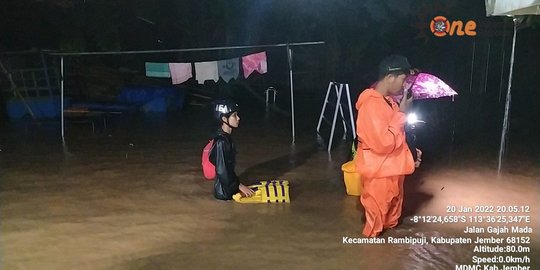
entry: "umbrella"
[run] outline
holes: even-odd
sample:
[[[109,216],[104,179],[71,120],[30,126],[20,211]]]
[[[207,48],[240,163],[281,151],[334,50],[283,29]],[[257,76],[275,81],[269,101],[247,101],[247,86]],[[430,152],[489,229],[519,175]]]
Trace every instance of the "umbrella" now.
[[[455,91],[443,81],[434,75],[422,72],[411,76],[407,77],[404,84],[404,89],[411,91],[415,99],[422,99],[437,98],[457,95],[457,92]]]

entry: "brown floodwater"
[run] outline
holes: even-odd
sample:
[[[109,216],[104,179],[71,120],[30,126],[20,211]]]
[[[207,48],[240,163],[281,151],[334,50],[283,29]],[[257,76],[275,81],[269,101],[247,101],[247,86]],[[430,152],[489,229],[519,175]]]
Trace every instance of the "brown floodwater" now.
[[[538,270],[539,228],[538,218],[539,188],[538,170],[498,176],[491,167],[471,162],[454,163],[442,166],[428,156],[424,165],[416,174],[406,179],[406,193],[402,224],[380,236],[386,244],[346,243],[362,237],[362,208],[357,197],[346,195],[340,166],[346,159],[347,144],[338,146],[331,157],[315,144],[314,129],[299,129],[296,144],[292,148],[288,125],[273,118],[261,125],[255,125],[248,115],[243,115],[241,128],[233,134],[238,149],[237,172],[244,183],[253,183],[259,180],[282,179],[291,182],[291,204],[240,204],[215,200],[212,194],[212,182],[203,180],[200,164],[200,152],[211,129],[204,112],[181,116],[109,119],[106,130],[97,122],[95,134],[89,123],[67,123],[65,148],[59,141],[58,124],[49,122],[5,124],[0,135],[0,269],[349,269],[455,269],[461,265],[474,265],[473,257],[509,256],[507,266],[518,266],[517,258],[526,260],[520,264]],[[474,252],[475,244],[439,244],[431,242],[432,237],[463,237],[473,239],[491,235],[504,241],[499,247],[512,246],[505,252]],[[494,227],[529,226],[533,232],[519,233],[464,233],[465,226],[474,226],[481,228]],[[427,245],[388,243],[389,239],[410,239],[427,239]],[[493,206],[494,213],[448,212],[452,207],[488,211]],[[428,223],[430,216],[446,217],[446,223]],[[449,222],[449,216],[463,216],[467,222]],[[521,213],[512,213],[498,206],[516,206]],[[495,219],[480,223],[478,216]],[[516,216],[525,216],[520,221],[512,220]],[[419,222],[414,222],[414,216],[420,217]]]

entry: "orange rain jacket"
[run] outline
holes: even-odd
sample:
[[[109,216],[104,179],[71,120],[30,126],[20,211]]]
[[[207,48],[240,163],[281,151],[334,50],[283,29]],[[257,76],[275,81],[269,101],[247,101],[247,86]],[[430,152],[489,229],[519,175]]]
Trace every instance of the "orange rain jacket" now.
[[[358,111],[357,124],[357,133],[359,141],[356,161],[357,170],[363,177],[370,178],[382,178],[392,176],[405,175],[412,174],[415,169],[413,157],[406,142],[406,137],[404,127],[406,120],[405,114],[399,111],[399,107],[391,98],[386,98],[381,94],[372,88],[363,91],[359,97],[355,107]]]

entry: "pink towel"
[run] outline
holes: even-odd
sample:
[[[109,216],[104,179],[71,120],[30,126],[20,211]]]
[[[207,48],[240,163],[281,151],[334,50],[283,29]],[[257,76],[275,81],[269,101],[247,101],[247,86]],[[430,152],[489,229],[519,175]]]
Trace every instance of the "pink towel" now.
[[[180,84],[186,81],[192,77],[192,67],[191,63],[169,63],[169,67],[172,80],[172,84]]]
[[[242,65],[245,79],[246,78],[254,71],[257,71],[258,73],[263,74],[267,72],[267,63],[266,52],[261,52],[259,53],[253,54],[246,56],[242,57]]]

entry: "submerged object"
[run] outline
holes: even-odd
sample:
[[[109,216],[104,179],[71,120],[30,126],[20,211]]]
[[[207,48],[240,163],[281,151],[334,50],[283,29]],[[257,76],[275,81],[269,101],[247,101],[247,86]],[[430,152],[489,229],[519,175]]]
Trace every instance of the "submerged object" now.
[[[356,164],[355,159],[351,161],[347,162],[342,165],[342,170],[343,172],[345,185],[347,194],[353,196],[361,196],[362,192],[362,184],[361,175],[357,172],[356,171]]]
[[[269,181],[262,181],[258,184],[249,187],[255,190],[255,195],[248,197],[243,197],[241,193],[237,193],[233,196],[233,200],[239,203],[290,203],[289,188],[289,182],[285,180],[273,180]]]

